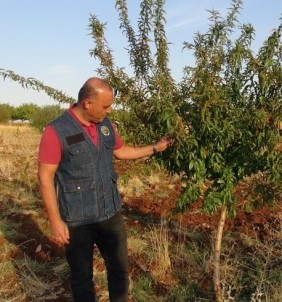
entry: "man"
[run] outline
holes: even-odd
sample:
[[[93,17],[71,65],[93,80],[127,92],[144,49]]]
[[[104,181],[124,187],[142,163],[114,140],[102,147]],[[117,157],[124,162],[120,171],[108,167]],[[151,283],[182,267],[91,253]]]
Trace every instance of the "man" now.
[[[162,139],[155,144],[135,147],[124,145],[115,128],[107,116],[111,113],[114,96],[112,87],[106,80],[94,77],[87,80],[80,90],[78,96],[78,102],[47,126],[42,136],[39,149],[39,163],[38,172],[41,195],[48,214],[53,239],[58,245],[65,246],[66,257],[71,271],[71,285],[73,296],[75,302],[95,302],[95,294],[93,283],[93,253],[94,243],[98,247],[105,262],[107,273],[110,302],[124,302],[128,300],[128,259],[125,228],[121,214],[121,199],[117,187],[117,177],[114,171],[112,155],[119,159],[137,159],[165,150],[172,142],[168,139]]]

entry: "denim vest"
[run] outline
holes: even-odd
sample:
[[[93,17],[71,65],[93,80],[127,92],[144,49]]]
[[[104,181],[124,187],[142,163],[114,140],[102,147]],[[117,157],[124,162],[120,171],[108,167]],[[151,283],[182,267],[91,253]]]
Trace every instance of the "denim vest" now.
[[[103,122],[97,124],[98,140],[98,147],[94,144],[78,122],[74,119],[67,110],[62,115],[49,124],[55,129],[62,146],[62,158],[60,163],[56,172],[55,182],[61,217],[69,226],[76,226],[106,220],[115,214],[121,207],[121,200],[117,186],[117,176],[114,170],[112,157],[115,144],[115,137],[114,130],[108,118],[105,118]]]

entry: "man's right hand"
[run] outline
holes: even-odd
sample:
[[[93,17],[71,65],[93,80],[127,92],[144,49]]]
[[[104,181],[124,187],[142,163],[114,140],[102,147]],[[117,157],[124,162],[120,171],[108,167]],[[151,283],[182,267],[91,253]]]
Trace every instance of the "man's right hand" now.
[[[58,220],[50,222],[51,231],[52,235],[52,239],[58,246],[62,246],[66,244],[69,244],[69,231],[68,227],[64,221],[60,219],[58,219]]]

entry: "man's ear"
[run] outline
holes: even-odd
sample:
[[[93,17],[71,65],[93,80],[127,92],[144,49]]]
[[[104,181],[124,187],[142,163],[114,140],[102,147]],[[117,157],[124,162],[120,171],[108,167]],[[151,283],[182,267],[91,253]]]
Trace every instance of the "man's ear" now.
[[[90,99],[86,99],[83,101],[83,105],[84,109],[89,109],[91,105],[92,101]]]

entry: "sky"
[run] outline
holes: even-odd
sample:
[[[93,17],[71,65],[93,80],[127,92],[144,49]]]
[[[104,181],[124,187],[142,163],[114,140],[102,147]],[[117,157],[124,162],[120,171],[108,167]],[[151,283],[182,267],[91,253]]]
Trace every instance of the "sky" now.
[[[109,45],[112,50],[116,65],[130,71],[129,64],[126,40],[119,27],[118,13],[115,8],[115,0],[15,0],[0,0],[0,69],[11,70],[24,77],[32,77],[47,85],[57,89],[76,99],[79,89],[88,78],[97,75],[96,71],[99,66],[99,61],[90,56],[89,51],[94,48],[94,43],[90,35],[89,24],[90,15],[96,15],[102,23],[106,23],[106,37]],[[191,51],[182,51],[184,41],[193,42],[193,37],[196,32],[205,33],[209,24],[209,10],[216,10],[225,18],[231,5],[231,0],[166,0],[164,7],[166,14],[166,24],[165,28],[167,39],[170,44],[170,68],[175,79],[181,79],[182,67],[193,64],[193,55]],[[251,23],[256,31],[255,40],[252,45],[252,50],[256,52],[273,30],[279,26],[282,13],[282,0],[245,0],[239,16],[240,24]],[[59,104],[44,93],[22,88],[19,84],[0,77],[0,103],[7,103],[15,107],[28,103],[32,103],[42,106]],[[140,0],[127,0],[129,15],[133,27],[137,25],[140,9]]]

